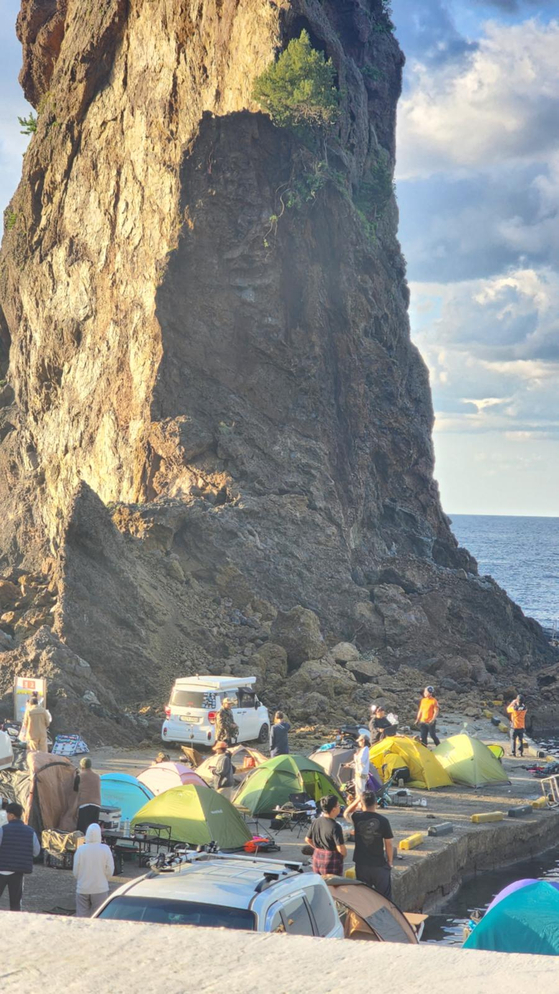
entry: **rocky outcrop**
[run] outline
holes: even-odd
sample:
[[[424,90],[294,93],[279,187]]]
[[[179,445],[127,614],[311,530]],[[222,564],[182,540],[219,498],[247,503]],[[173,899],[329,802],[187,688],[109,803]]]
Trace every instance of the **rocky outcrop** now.
[[[122,701],[163,700],[174,675],[190,671],[255,671],[278,692],[284,663],[263,651],[268,642],[285,650],[290,679],[328,698],[345,683],[348,702],[365,688],[369,670],[326,652],[342,640],[389,671],[408,666],[434,673],[450,659],[500,660],[499,666],[537,666],[550,655],[541,633],[489,579],[479,579],[473,559],[455,542],[433,479],[432,414],[427,371],[409,336],[405,268],[396,237],[397,211],[393,196],[364,219],[373,177],[393,175],[395,115],[403,61],[382,0],[207,0],[98,0],[23,0],[17,30],[23,46],[22,85],[40,115],[24,161],[22,181],[7,211],[0,267],[0,371],[8,370],[0,395],[0,554],[6,577],[45,572],[55,636],[89,662],[102,683]],[[254,79],[303,28],[335,65],[341,110],[339,124],[312,194],[295,196],[308,156],[296,134],[274,126],[251,98]]]

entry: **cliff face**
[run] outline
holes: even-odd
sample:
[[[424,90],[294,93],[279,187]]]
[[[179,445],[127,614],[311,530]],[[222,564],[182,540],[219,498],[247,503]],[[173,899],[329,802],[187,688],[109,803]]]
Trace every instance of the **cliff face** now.
[[[24,60],[20,82],[39,113],[38,127],[25,156],[22,181],[6,213],[0,272],[0,367],[8,376],[0,396],[0,551],[10,580],[42,570],[52,601],[4,596],[3,628],[21,641],[45,621],[124,699],[165,693],[172,675],[201,667],[259,669],[264,679],[271,645],[287,646],[289,622],[313,628],[312,614],[284,615],[299,604],[317,614],[328,645],[348,639],[392,669],[412,661],[428,672],[443,672],[451,660],[490,680],[482,660],[536,663],[548,653],[540,633],[491,581],[478,579],[472,558],[456,544],[433,481],[432,414],[427,371],[409,337],[405,269],[396,238],[397,210],[392,196],[368,229],[355,208],[364,183],[378,165],[390,174],[394,164],[394,123],[403,61],[381,0],[23,0],[18,26]],[[324,180],[294,207],[286,202],[302,147],[292,132],[276,128],[251,99],[254,79],[302,29],[334,61],[341,98],[340,124]],[[346,669],[348,701],[354,696],[353,677]]]

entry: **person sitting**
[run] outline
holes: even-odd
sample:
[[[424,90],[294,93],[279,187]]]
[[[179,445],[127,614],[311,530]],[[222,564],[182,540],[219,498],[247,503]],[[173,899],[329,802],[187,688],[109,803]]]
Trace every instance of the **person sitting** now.
[[[274,718],[274,723],[271,730],[270,737],[270,757],[289,754],[289,747],[288,734],[291,726],[281,711],[276,711]]]
[[[83,757],[79,763],[78,806],[78,820],[77,829],[85,835],[90,824],[99,822],[101,803],[101,780],[99,775],[93,771],[91,758]]]
[[[312,867],[314,872],[323,876],[331,875],[341,876],[343,872],[343,861],[348,852],[344,842],[342,826],[335,820],[340,813],[340,804],[338,798],[333,794],[320,798],[320,806],[321,814],[313,822],[309,834],[305,839],[305,843],[313,849]]]
[[[220,790],[224,788],[229,788],[234,786],[234,768],[232,763],[231,756],[225,741],[217,741],[213,748],[216,753],[216,760],[215,764],[211,769],[213,774],[212,783],[212,787],[216,790]]]
[[[98,824],[92,822],[87,829],[85,837],[85,843],[77,848],[73,862],[73,874],[76,879],[76,917],[90,917],[101,905],[108,896],[109,889],[108,882],[114,871],[114,860],[111,850],[108,845],[102,843],[101,829]]]
[[[369,724],[369,728],[371,735],[371,746],[389,736],[397,735],[398,725],[389,719],[386,714],[386,710],[381,706],[371,705],[372,716]]]

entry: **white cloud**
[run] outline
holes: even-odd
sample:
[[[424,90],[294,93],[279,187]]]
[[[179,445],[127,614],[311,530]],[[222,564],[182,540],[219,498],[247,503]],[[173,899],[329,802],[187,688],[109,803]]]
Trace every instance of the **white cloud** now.
[[[398,173],[401,178],[430,175],[451,169],[455,171],[477,169],[511,160],[540,161],[556,145],[559,120],[559,21],[544,25],[535,20],[509,26],[490,21],[478,46],[467,59],[434,67],[417,62],[412,67],[411,93],[401,104],[399,115]]]

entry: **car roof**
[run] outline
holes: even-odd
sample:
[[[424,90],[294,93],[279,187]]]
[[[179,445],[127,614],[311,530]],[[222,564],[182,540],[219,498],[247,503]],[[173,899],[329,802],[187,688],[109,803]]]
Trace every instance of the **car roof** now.
[[[264,878],[266,872],[282,873],[278,880],[271,883],[266,889],[267,893],[288,880],[302,883],[301,874],[295,871],[282,872],[282,867],[259,858],[254,863],[231,860],[202,861],[184,865],[170,873],[151,873],[119,891],[133,897],[166,898],[170,900],[185,900],[208,904],[219,904],[236,908],[248,908],[257,891],[257,886]],[[304,873],[306,884],[309,875]]]
[[[180,678],[176,680],[174,686],[178,688],[205,688],[219,690],[235,689],[241,687],[253,685],[256,681],[256,676],[244,677],[218,676],[210,675],[201,676],[198,675],[190,677]]]

